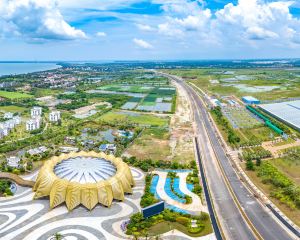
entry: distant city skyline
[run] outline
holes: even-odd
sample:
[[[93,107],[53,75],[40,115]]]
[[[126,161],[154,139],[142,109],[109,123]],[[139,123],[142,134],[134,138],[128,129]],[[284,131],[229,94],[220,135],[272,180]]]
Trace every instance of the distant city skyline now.
[[[300,3],[296,1],[252,0],[152,0],[56,0],[0,0],[0,61],[73,61],[153,60],[243,59],[300,58]]]

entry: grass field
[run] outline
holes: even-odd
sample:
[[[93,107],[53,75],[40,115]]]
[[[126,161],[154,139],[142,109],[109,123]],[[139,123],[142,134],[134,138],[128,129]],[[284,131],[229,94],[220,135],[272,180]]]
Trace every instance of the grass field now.
[[[258,177],[256,171],[246,171],[247,174],[250,178],[252,182],[270,198],[271,198],[272,202],[282,211],[296,224],[299,226],[300,226],[300,210],[298,209],[292,209],[290,208],[286,205],[282,203],[277,199],[270,196],[271,191],[272,193],[273,188],[271,185],[265,184],[263,183],[261,178]],[[244,170],[245,169],[245,165],[243,165]]]
[[[26,110],[26,108],[12,105],[10,106],[0,106],[0,111],[7,112],[14,112],[12,113],[18,112],[22,112]]]
[[[130,155],[134,156],[141,160],[151,159],[156,160],[164,161],[167,160],[167,159],[170,154],[169,137],[169,133],[167,130],[159,128],[153,128],[149,129],[145,129],[140,137],[136,139],[133,145],[131,145],[127,151]]]
[[[24,93],[14,92],[0,91],[0,97],[1,97],[13,100],[16,99],[20,99],[31,98],[34,96]]]
[[[135,123],[140,125],[159,126],[167,126],[169,122],[169,118],[165,117],[165,118],[158,117],[154,115],[146,114],[137,114],[135,115],[122,113],[115,111],[107,113],[105,114],[99,119],[105,122],[113,122],[120,123],[124,122]]]
[[[282,69],[261,69],[229,69],[234,74],[224,74],[228,69],[200,69],[178,70],[168,70],[169,73],[181,76],[185,79],[190,81],[204,90],[212,94],[223,95],[235,95],[238,97],[249,95],[259,98],[261,100],[270,100],[286,98],[300,97],[300,80],[296,73],[293,74],[289,71]],[[267,89],[265,91],[254,91],[255,87]],[[211,80],[218,80],[217,84],[212,83]],[[240,78],[240,76],[245,76],[245,79]],[[272,87],[276,87],[276,89],[272,89]]]
[[[281,172],[285,173],[288,177],[298,184],[300,185],[300,159],[279,158],[278,158],[276,159],[274,159],[270,160],[271,163],[278,168]]]
[[[41,88],[37,88],[35,89],[34,89],[33,93],[35,97],[39,98],[40,97],[49,96],[59,94],[64,92],[64,90],[58,89],[51,89]]]
[[[194,234],[188,232],[186,227],[179,223],[175,222],[167,222],[165,221],[157,224],[149,228],[148,232],[150,236],[156,236],[170,231],[174,229],[176,229],[180,231],[189,236],[194,237],[198,237],[207,235],[211,233],[212,233],[212,228],[209,220],[205,220],[207,221],[203,222],[204,226],[204,228],[200,233]]]

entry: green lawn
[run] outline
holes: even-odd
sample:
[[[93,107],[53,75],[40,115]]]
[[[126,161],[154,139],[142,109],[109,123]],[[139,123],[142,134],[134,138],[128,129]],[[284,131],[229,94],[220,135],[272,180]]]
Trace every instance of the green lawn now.
[[[99,118],[103,121],[108,122],[116,122],[120,123],[128,121],[126,122],[129,122],[134,123],[142,125],[161,126],[168,125],[169,121],[169,118],[161,118],[153,115],[141,114],[137,114],[136,116],[123,114],[116,112],[110,112],[105,114]]]
[[[0,97],[1,97],[14,100],[15,99],[22,99],[27,98],[31,98],[34,96],[25,93],[15,92],[0,91]]]
[[[148,232],[150,236],[155,236],[160,235],[164,233],[168,232],[174,229],[176,229],[180,231],[189,236],[194,237],[198,237],[207,235],[211,233],[212,233],[212,228],[210,222],[210,220],[206,220],[204,223],[204,229],[200,232],[196,234],[189,233],[184,225],[181,224],[176,222],[167,222],[165,221],[157,224],[149,228]]]
[[[13,105],[9,106],[0,106],[0,111],[7,112],[14,112],[12,113],[17,112],[24,112],[22,111],[26,110],[26,108]]]
[[[33,92],[35,97],[38,97],[36,98],[47,96],[54,95],[58,94],[63,93],[63,90],[59,89],[53,89],[39,88],[35,88]]]

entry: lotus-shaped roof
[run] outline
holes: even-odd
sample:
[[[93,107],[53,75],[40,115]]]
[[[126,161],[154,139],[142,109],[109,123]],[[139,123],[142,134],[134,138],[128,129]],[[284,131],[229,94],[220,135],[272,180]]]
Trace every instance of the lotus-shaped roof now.
[[[99,203],[109,207],[114,199],[124,201],[124,193],[132,193],[132,186],[134,186],[134,181],[129,166],[120,159],[112,155],[107,155],[103,153],[89,152],[79,152],[77,153],[63,154],[52,158],[45,162],[39,173],[35,184],[33,188],[35,192],[34,198],[36,199],[47,196],[50,196],[50,207],[53,208],[65,202],[69,211],[81,204],[91,210]]]

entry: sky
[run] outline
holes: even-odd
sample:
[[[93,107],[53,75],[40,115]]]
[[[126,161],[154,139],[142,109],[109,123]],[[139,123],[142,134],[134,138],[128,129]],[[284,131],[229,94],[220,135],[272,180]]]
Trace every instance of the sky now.
[[[23,60],[80,61],[131,60],[179,60],[224,59],[288,58],[300,58],[300,0],[293,0],[161,0],[0,0],[0,60],[5,61]]]

